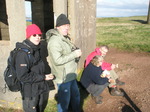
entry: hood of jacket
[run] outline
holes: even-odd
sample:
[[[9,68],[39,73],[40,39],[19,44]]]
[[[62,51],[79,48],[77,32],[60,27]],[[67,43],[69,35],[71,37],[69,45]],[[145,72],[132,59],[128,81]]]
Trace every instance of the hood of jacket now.
[[[59,38],[63,41],[64,41],[69,44],[72,48],[76,49],[76,46],[72,43],[71,43],[70,39],[71,41],[70,37],[61,35],[58,31],[57,29],[50,29],[48,32],[47,30],[46,37],[47,44],[52,36],[57,36],[57,38]]]
[[[98,54],[101,54],[99,46],[98,48],[95,48],[95,52]]]
[[[46,34],[46,41],[49,42],[49,41],[51,37],[51,36],[56,35],[60,35],[57,29],[51,29],[47,31]]]
[[[40,49],[40,45],[35,45],[30,41],[27,39],[22,42],[17,42],[16,44],[16,48],[28,49],[32,54],[38,50]]]

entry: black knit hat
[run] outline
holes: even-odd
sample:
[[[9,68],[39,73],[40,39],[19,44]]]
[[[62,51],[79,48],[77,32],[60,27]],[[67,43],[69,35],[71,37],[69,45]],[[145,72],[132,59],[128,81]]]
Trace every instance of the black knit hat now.
[[[56,27],[67,24],[70,24],[70,22],[68,18],[67,18],[65,14],[60,14],[57,19],[56,22]]]

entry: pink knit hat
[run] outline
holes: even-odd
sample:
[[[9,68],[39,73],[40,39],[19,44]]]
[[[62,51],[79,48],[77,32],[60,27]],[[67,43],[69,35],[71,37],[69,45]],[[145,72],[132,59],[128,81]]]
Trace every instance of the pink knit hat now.
[[[36,34],[42,34],[42,33],[40,29],[36,24],[31,24],[33,25],[28,25],[26,29],[26,38],[29,38],[31,35]]]

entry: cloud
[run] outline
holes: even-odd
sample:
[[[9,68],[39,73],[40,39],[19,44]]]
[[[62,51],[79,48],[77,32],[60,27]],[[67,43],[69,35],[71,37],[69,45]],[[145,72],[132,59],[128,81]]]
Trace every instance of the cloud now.
[[[146,15],[148,14],[148,10],[149,0],[106,0],[108,1],[104,0],[97,0],[97,17],[121,17],[136,16]]]
[[[25,9],[26,17],[31,17],[31,2],[29,2],[25,1]]]
[[[148,14],[148,10],[149,0],[97,0],[97,10],[96,8],[97,17],[120,17],[137,16],[146,15]],[[26,0],[25,4],[26,14],[27,17],[31,17],[31,2],[27,2]]]

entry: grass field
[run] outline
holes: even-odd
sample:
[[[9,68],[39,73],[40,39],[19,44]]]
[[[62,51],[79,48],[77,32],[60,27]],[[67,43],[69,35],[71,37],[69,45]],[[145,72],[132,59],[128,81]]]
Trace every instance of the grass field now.
[[[148,24],[146,24],[147,17],[145,16],[136,16],[134,17],[130,17],[112,18],[98,18],[97,21],[96,25],[97,24],[96,28],[97,28],[96,34],[97,40],[97,45],[105,45],[103,44],[110,46],[108,47],[112,47],[120,49],[132,51],[139,52],[143,51],[146,52],[150,52],[150,25]]]

